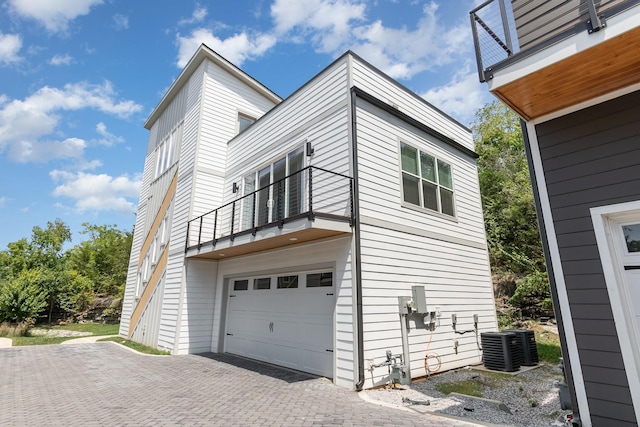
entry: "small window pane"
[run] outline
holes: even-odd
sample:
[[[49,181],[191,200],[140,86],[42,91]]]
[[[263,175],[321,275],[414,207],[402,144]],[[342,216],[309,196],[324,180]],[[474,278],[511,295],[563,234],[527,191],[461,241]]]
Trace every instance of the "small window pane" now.
[[[437,190],[437,186],[426,181],[422,181],[423,194],[424,200],[424,207],[433,210],[438,211],[438,203]]]
[[[417,150],[414,148],[403,143],[401,145],[401,156],[402,170],[410,173],[418,176],[418,169]]]
[[[628,252],[631,253],[640,253],[640,223],[638,224],[633,224],[622,226],[623,231]]]
[[[453,189],[451,171],[451,166],[448,164],[439,160],[438,161],[438,170],[439,184],[449,189]]]
[[[402,174],[403,182],[403,191],[404,201],[418,206],[420,205],[419,186],[419,178],[414,177],[410,175],[404,173]]]
[[[330,287],[333,285],[332,280],[332,274],[331,272],[325,273],[307,274],[307,288],[322,287]]]
[[[257,279],[254,279],[254,283],[253,288],[256,290],[261,290],[270,289],[271,278],[261,278]]]
[[[298,277],[299,276],[296,275],[292,276],[282,276],[277,278],[277,288],[279,289],[294,288],[298,288]]]
[[[239,115],[238,117],[239,133],[243,132],[248,127],[255,122],[255,120],[251,118],[245,116]]]
[[[421,167],[422,177],[436,183],[435,158],[425,153],[421,152],[420,155]]]
[[[455,215],[454,211],[453,192],[450,191],[443,188],[440,188],[441,196],[442,213],[453,216]]]
[[[249,281],[247,280],[236,280],[238,281],[234,281],[234,288],[233,286],[234,291],[239,291],[248,290],[248,285]]]

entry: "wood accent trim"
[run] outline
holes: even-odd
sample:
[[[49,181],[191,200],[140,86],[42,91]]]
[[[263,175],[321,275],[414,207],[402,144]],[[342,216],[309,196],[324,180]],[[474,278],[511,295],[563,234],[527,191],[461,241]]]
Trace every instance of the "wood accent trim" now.
[[[160,281],[165,270],[167,262],[169,250],[169,245],[166,245],[160,258],[157,263],[149,280],[142,294],[139,299],[130,319],[128,337],[131,338],[132,333],[135,328],[136,327],[143,310],[146,306],[153,292]]]
[[[640,26],[618,36],[501,86],[492,91],[498,97],[526,120],[532,120],[631,85],[640,82],[640,57],[637,53],[640,49]]]
[[[138,266],[140,266],[145,255],[148,251],[154,236],[158,229],[173,197],[175,193],[177,185],[178,170],[176,168],[176,171],[157,214],[148,232],[140,252],[138,262]]]

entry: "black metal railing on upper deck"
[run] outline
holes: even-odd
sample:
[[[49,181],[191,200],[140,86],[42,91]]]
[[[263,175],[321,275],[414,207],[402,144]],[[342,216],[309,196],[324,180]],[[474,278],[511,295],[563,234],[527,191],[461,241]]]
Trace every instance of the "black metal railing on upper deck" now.
[[[185,251],[195,247],[199,248],[206,244],[211,244],[215,248],[216,243],[222,239],[234,240],[239,235],[250,233],[254,235],[261,229],[276,226],[282,228],[286,222],[305,217],[312,221],[316,216],[348,222],[352,225],[354,221],[353,198],[353,178],[314,166],[310,166],[247,194],[220,207],[188,221]]]
[[[548,0],[544,1],[518,0],[488,0],[470,12],[471,24],[480,82],[484,82],[493,78],[493,72],[517,60],[570,36],[582,31],[593,33],[606,26],[606,18],[638,4],[640,0]]]

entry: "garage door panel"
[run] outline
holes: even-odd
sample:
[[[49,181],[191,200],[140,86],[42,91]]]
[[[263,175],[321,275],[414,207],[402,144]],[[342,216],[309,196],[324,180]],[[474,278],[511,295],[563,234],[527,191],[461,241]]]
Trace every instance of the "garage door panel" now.
[[[228,301],[227,334],[224,351],[323,376],[333,377],[333,318],[334,306],[333,287],[318,288],[270,289],[259,290],[250,288],[242,291],[234,291],[231,283],[230,297]]]

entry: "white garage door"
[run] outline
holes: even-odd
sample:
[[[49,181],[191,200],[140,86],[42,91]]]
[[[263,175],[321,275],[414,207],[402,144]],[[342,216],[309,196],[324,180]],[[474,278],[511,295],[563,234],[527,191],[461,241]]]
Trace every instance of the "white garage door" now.
[[[333,316],[335,301],[332,272],[318,272],[290,273],[276,275],[244,278],[231,280],[229,284],[225,351],[231,353],[327,377],[333,377]]]

